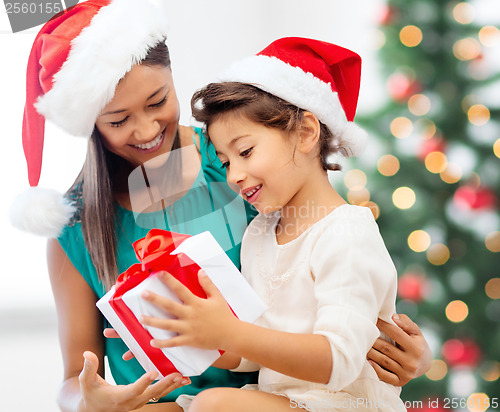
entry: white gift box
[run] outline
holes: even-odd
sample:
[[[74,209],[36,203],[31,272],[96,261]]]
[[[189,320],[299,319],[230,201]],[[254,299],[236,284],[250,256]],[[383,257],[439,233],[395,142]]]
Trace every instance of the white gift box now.
[[[185,254],[203,270],[219,290],[233,311],[240,320],[252,323],[259,318],[266,309],[265,305],[248,283],[214,238],[208,231],[203,233],[187,238],[169,254],[174,255],[181,253]],[[158,349],[141,345],[134,335],[134,328],[120,319],[110,303],[115,294],[115,286],[97,302],[97,306],[123,340],[146,371],[157,371],[162,377],[163,375],[152,359],[151,351],[160,351]],[[143,315],[164,318],[172,316],[141,298],[141,293],[147,289],[175,301],[180,302],[176,295],[153,273],[138,285],[124,293],[121,298],[136,319]],[[216,350],[207,350],[184,346],[161,349],[162,355],[157,352],[155,356],[164,356],[184,376],[197,376],[204,372],[221,354]],[[141,326],[146,329],[153,338],[160,339],[168,339],[174,336],[173,332],[157,328]]]

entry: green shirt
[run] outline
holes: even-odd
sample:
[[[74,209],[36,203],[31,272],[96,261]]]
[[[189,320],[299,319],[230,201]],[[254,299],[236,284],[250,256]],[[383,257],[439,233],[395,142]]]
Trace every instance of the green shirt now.
[[[240,267],[240,253],[241,239],[247,225],[256,214],[255,210],[230,189],[226,182],[225,172],[215,154],[213,147],[208,144],[200,129],[194,131],[200,136],[201,170],[190,189],[187,193],[164,211],[149,213],[135,213],[117,205],[116,218],[117,264],[120,274],[133,264],[138,262],[131,244],[137,240],[144,237],[151,228],[159,228],[192,235],[209,230],[221,245],[236,266]],[[88,283],[99,299],[107,292],[99,280],[94,266],[84,243],[80,219],[76,218],[67,226],[58,240],[67,255],[75,267]],[[192,384],[175,390],[162,399],[162,401],[173,401],[181,394],[194,395],[203,390],[212,387],[240,387],[248,383],[256,383],[257,373],[238,373],[211,367],[201,375],[191,378]],[[128,384],[134,382],[145,372],[135,359],[124,361],[121,356],[128,349],[121,339],[106,339],[105,351],[113,378],[117,384]],[[109,327],[108,321],[103,320],[104,327]]]

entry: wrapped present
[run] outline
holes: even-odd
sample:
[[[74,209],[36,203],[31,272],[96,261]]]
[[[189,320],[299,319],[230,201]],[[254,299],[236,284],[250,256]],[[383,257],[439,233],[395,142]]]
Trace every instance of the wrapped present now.
[[[117,281],[110,291],[97,302],[97,306],[123,340],[146,371],[158,371],[162,377],[177,371],[184,376],[193,376],[200,375],[222,354],[218,351],[200,349],[186,346],[158,349],[150,345],[151,339],[167,339],[174,336],[174,332],[142,325],[137,319],[142,315],[164,318],[172,318],[170,314],[141,298],[141,292],[149,290],[175,301],[180,302],[178,298],[160,279],[158,275],[159,270],[169,272],[199,297],[207,298],[198,281],[198,271],[202,268],[224,297],[235,315],[240,319],[247,322],[253,322],[266,310],[266,306],[247,282],[211,234],[206,232],[193,236],[185,235],[158,229],[151,229],[145,238],[139,240],[133,244],[139,263],[133,265],[118,277]]]

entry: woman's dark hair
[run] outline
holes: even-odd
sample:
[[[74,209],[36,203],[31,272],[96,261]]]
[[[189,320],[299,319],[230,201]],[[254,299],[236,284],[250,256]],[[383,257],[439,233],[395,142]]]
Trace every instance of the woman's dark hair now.
[[[83,190],[81,215],[82,231],[85,244],[97,272],[99,278],[108,291],[116,280],[118,273],[116,258],[116,231],[120,229],[115,220],[115,192],[125,187],[128,175],[125,171],[130,171],[130,165],[122,158],[107,150],[102,143],[102,138],[98,130],[95,128],[89,140],[86,158],[82,170],[67,194],[71,199],[71,193],[78,189]],[[146,57],[139,63],[148,66],[155,66],[170,67],[170,57],[168,48],[164,42],[160,42],[154,47],[150,49]]]
[[[210,140],[208,130],[210,125],[220,116],[229,112],[235,112],[242,115],[247,119],[265,126],[278,129],[288,133],[298,130],[301,126],[304,110],[282,99],[249,84],[234,82],[225,82],[221,83],[212,83],[195,92],[191,100],[191,108],[193,116],[197,121],[204,123],[204,132]],[[336,163],[332,163],[327,159],[334,153],[343,152],[343,148],[333,146],[333,135],[327,126],[320,122],[319,156],[323,170],[340,170],[340,166]]]

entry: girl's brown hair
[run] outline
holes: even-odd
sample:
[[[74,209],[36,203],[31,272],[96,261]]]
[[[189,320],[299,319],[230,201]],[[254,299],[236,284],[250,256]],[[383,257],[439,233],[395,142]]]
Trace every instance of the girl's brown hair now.
[[[300,130],[304,110],[282,99],[249,84],[234,82],[224,82],[222,83],[212,83],[195,92],[191,100],[191,108],[193,116],[196,120],[204,123],[204,132],[210,140],[208,130],[210,125],[221,115],[231,112],[236,112],[242,115],[247,119],[265,126],[278,129],[288,133]],[[340,170],[340,166],[336,163],[328,161],[331,155],[337,153],[345,153],[343,148],[332,144],[334,137],[326,125],[320,122],[319,156],[323,170]]]
[[[122,158],[110,152],[104,147],[99,131],[95,128],[89,140],[86,159],[81,172],[66,194],[72,201],[76,192],[81,192],[82,201],[80,213],[84,241],[99,278],[108,291],[114,283],[118,275],[116,256],[116,231],[120,229],[115,216],[116,209],[115,194],[126,186],[128,175],[127,171],[131,171],[131,166]],[[171,63],[168,48],[164,42],[160,42],[154,47],[150,49],[146,57],[139,63],[148,66],[155,66],[170,67]]]

